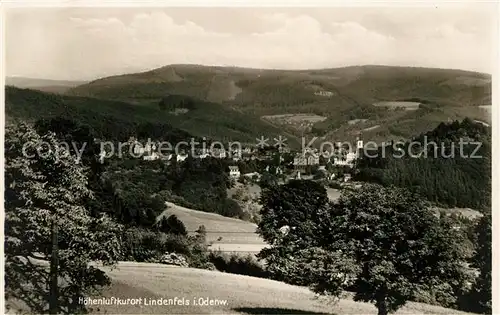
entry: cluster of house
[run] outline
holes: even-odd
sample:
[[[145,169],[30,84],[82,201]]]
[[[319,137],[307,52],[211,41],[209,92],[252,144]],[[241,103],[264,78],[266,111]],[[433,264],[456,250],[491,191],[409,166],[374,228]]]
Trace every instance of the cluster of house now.
[[[334,152],[330,152],[327,154],[323,154],[323,162],[320,161],[320,156],[321,154],[318,149],[313,148],[307,149],[301,153],[296,153],[293,159],[294,176],[298,179],[302,178],[302,174],[306,173],[306,168],[309,166],[317,166],[317,170],[320,172],[324,172],[327,178],[331,180],[335,178],[335,173],[329,173],[326,169],[326,164],[330,164],[338,166],[343,166],[354,167],[354,163],[360,156],[360,151],[363,147],[363,140],[358,139],[357,141],[355,150],[351,151],[347,151],[342,148],[342,143],[337,143]],[[242,175],[237,166],[229,166],[229,176],[233,179],[237,179]],[[282,166],[281,165],[272,167],[268,166],[266,168],[266,172],[271,172],[277,175],[280,175],[284,173]],[[251,173],[247,174],[243,174],[243,176],[248,177],[260,176],[260,173]],[[347,181],[351,179],[351,174],[345,174],[342,180]],[[280,155],[280,163],[284,160]]]
[[[299,179],[308,166],[317,166],[319,171],[323,171],[327,173],[325,164],[329,164],[353,167],[355,162],[359,157],[359,151],[363,146],[363,141],[358,139],[355,151],[347,151],[342,149],[342,145],[339,141],[335,146],[334,152],[329,152],[326,155],[315,148],[308,148],[303,152],[295,153],[293,160],[293,167],[295,170],[295,177]],[[246,161],[258,159],[259,160],[270,160],[277,152],[270,150],[271,151],[262,152],[252,147],[247,147],[240,150],[237,149],[229,150],[221,148],[203,149],[197,149],[192,152],[192,157],[203,159],[209,157],[224,159],[229,158],[236,162],[241,160]],[[160,160],[183,162],[189,156],[186,152],[170,153],[160,153],[158,148],[159,144],[149,141],[144,145],[138,142],[135,138],[131,138],[128,142],[131,154],[135,157],[148,161]],[[229,177],[236,180],[242,176],[240,171],[237,166],[229,166]],[[279,175],[283,174],[283,170],[282,166],[272,167],[267,166],[266,171]],[[289,147],[282,147],[277,150],[280,154],[280,164],[283,160],[281,154],[290,153]],[[248,174],[242,174],[246,177],[260,177],[260,173],[250,173]],[[103,162],[107,152],[102,151],[100,157],[101,162]],[[329,174],[328,178],[333,179],[334,174]],[[320,155],[323,155],[323,161],[320,161]]]
[[[229,158],[235,161],[245,160],[244,161],[259,159],[266,159],[270,157],[266,154],[263,155],[257,152],[258,150],[252,147],[247,147],[242,149],[206,148],[194,148],[189,155],[185,150],[178,150],[181,152],[172,153],[160,152],[159,147],[160,144],[150,140],[144,145],[139,142],[135,138],[131,138],[127,143],[130,155],[136,158],[141,158],[146,161],[163,160],[171,161],[173,158],[178,162],[182,162],[190,155],[194,158],[198,158],[203,159],[209,157],[221,159]],[[103,150],[100,154],[101,163],[104,160],[107,153]],[[288,148],[284,148],[281,152],[287,152]]]
[[[339,141],[336,145],[336,149],[330,152],[321,152],[321,154],[318,149],[308,149],[302,153],[298,153],[294,158],[293,164],[297,168],[306,167],[304,166],[312,165],[312,166],[320,164],[320,154],[326,159],[326,163],[329,163],[340,166],[346,166],[353,167],[355,162],[359,157],[359,152],[363,147],[363,141],[358,139],[357,142],[355,151],[346,151],[342,149],[342,145]]]
[[[333,96],[334,94],[333,92],[329,91],[319,90],[321,91],[316,91],[314,94],[318,96],[322,96],[329,97]]]

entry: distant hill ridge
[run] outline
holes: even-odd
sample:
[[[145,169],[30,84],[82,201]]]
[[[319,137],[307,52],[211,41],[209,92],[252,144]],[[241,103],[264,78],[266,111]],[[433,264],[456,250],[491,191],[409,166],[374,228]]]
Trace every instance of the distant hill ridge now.
[[[180,64],[166,66],[144,72],[112,76],[95,80],[87,83],[56,81],[59,86],[37,87],[37,82],[17,82],[17,85],[27,85],[31,88],[53,93],[66,94],[65,101],[75,103],[74,96],[85,97],[89,107],[103,100],[114,101],[112,108],[106,105],[101,111],[115,116],[137,112],[140,118],[144,114],[154,121],[164,120],[178,128],[200,136],[214,136],[249,141],[263,134],[276,135],[281,134],[299,143],[295,137],[316,136],[328,141],[344,140],[350,141],[359,136],[365,139],[378,142],[411,137],[434,128],[442,121],[461,120],[466,117],[491,124],[491,112],[479,106],[491,103],[491,75],[482,73],[460,70],[369,65],[324,69],[297,70],[260,69],[220,66],[209,66]],[[301,115],[291,120],[297,123],[271,121],[263,116],[304,114],[325,117],[314,121],[301,121]],[[411,107],[403,102],[413,102]],[[391,104],[389,108],[379,104]]]
[[[326,69],[297,70],[260,69],[220,66],[184,65],[170,65],[143,72],[113,76],[96,80],[70,89],[66,94],[71,95],[126,101],[133,104],[155,106],[167,95],[183,95],[199,100],[222,104],[239,112],[258,117],[273,115],[309,113],[327,118],[304,129],[303,124],[275,126],[288,134],[318,136],[337,140],[352,139],[360,135],[367,139],[377,141],[404,138],[435,128],[440,122],[468,117],[489,123],[491,120],[487,111],[481,109],[478,105],[491,104],[491,75],[482,73],[460,70],[369,65]],[[393,106],[391,110],[373,104],[397,101],[412,101],[422,104],[408,108]],[[359,124],[348,124],[353,120],[364,121]]]
[[[255,138],[262,136],[275,137],[281,133],[279,129],[262,121],[256,117],[236,111],[219,104],[188,98],[182,95],[172,96],[182,109],[188,106],[186,112],[176,112],[168,109],[162,110],[156,102],[153,106],[138,106],[122,101],[46,93],[29,89],[22,89],[7,86],[5,92],[6,100],[5,109],[7,119],[19,119],[33,121],[38,119],[62,116],[90,126],[101,136],[106,139],[117,140],[126,140],[134,134],[141,134],[143,138],[166,138],[189,142],[192,136],[199,138],[204,137],[208,139],[227,141],[239,141],[243,143],[255,143]]]

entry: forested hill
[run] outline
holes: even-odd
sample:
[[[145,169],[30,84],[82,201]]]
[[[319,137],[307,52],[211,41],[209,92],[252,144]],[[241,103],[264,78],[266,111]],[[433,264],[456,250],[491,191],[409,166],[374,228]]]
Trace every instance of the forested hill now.
[[[166,141],[178,141],[193,137],[188,133],[178,129],[166,122],[154,119],[154,115],[140,108],[135,107],[123,102],[111,101],[79,97],[69,97],[27,89],[21,89],[7,86],[5,92],[6,99],[5,106],[7,120],[16,119],[33,122],[42,119],[47,119],[59,117],[64,117],[89,128],[97,138],[118,141],[127,141],[129,137],[134,135],[139,138],[162,139]]]
[[[461,120],[466,117],[490,123],[488,107],[491,103],[491,75],[477,72],[448,69],[367,65],[328,69],[290,70],[256,69],[233,67],[221,67],[197,65],[170,65],[148,71],[108,77],[72,88],[66,94],[124,101],[136,105],[157,107],[162,98],[170,94],[187,96],[208,103],[211,107],[215,103],[248,115],[247,120],[243,119],[241,123],[251,122],[261,129],[265,127],[255,118],[262,117],[282,130],[299,137],[303,134],[310,136],[324,136],[327,141],[351,140],[361,133],[365,139],[376,141],[405,138],[433,129],[442,121]],[[224,125],[231,112],[213,117],[212,124]],[[300,116],[285,119],[268,116],[289,115],[296,114],[321,116],[311,120]],[[178,123],[184,123],[190,113],[176,116]],[[184,125],[193,125],[190,119]]]
[[[399,146],[389,146],[385,148],[385,157],[382,157],[382,148],[378,149],[376,158],[364,157],[360,162],[360,173],[356,175],[356,179],[377,182],[386,185],[392,185],[409,188],[411,190],[418,192],[431,201],[445,207],[466,207],[480,210],[489,213],[491,205],[491,128],[474,122],[468,118],[460,122],[442,123],[435,129],[415,138],[412,153],[420,157],[409,157],[409,142]],[[460,153],[460,140],[464,143]],[[400,157],[402,154],[400,150],[404,151],[404,156]],[[432,145],[431,142],[435,142],[437,146]],[[369,156],[375,156],[374,151]]]
[[[255,138],[262,136],[271,138],[281,134],[279,129],[254,117],[226,107],[220,104],[203,101],[183,96],[170,97],[164,96],[168,101],[171,108],[162,107],[160,101],[152,105],[135,105],[123,101],[107,100],[95,98],[52,94],[28,89],[21,89],[7,86],[5,91],[6,99],[6,113],[8,117],[32,120],[62,116],[92,127],[99,137],[115,140],[126,140],[134,134],[140,138],[174,141],[190,141],[191,136],[222,141],[235,141],[255,143]],[[294,139],[289,139],[290,144]]]
[[[176,64],[144,72],[107,77],[90,82],[71,89],[68,94],[74,95],[116,99],[139,102],[158,101],[167,93],[186,95],[199,99],[215,102],[233,104],[242,110],[265,114],[279,113],[284,108],[291,111],[301,110],[305,107],[326,113],[341,107],[352,107],[384,100],[399,100],[411,98],[417,98],[452,106],[466,106],[478,104],[491,104],[491,75],[487,74],[460,70],[428,68],[366,65],[327,69],[293,70],[259,69]],[[314,92],[321,91],[333,92],[327,97]]]

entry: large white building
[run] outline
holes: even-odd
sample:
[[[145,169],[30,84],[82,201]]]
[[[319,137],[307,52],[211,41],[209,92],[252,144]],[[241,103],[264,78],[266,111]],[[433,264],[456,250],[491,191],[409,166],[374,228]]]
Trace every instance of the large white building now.
[[[311,165],[318,165],[319,163],[319,156],[317,153],[307,152],[309,153],[301,154],[297,154],[294,158],[293,164],[296,167]]]
[[[241,174],[239,170],[238,166],[229,166],[229,174],[230,178],[234,179],[238,179],[239,178]]]
[[[342,158],[339,157],[334,159],[334,165],[344,166],[348,166],[352,167],[354,166],[354,162],[359,158],[361,150],[363,150],[364,144],[363,145],[363,140],[357,139],[356,146],[355,150],[349,152]]]
[[[176,157],[177,162],[182,162],[186,160],[188,156],[187,154],[177,154]]]

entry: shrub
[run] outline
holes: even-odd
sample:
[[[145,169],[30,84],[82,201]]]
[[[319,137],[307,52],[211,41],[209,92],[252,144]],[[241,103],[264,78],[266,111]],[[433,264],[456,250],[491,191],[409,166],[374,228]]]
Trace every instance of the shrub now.
[[[160,259],[160,263],[165,264],[174,265],[182,267],[188,267],[188,262],[185,256],[177,254],[178,253],[167,253],[163,255],[162,255]]]
[[[190,256],[190,248],[189,239],[183,236],[151,231],[142,228],[132,227],[125,231],[123,238],[123,251],[125,260],[144,262],[158,261],[163,254],[167,252],[173,252]]]
[[[341,183],[334,181],[336,182],[329,182],[328,185],[330,188],[338,189],[342,189],[342,187]]]
[[[227,199],[222,203],[220,212],[218,213],[224,216],[231,217],[239,217],[243,215],[243,211],[238,203],[234,200],[230,199]]]
[[[252,221],[252,215],[248,212],[244,211],[246,212],[242,212],[242,213],[239,217],[239,219],[246,221]]]
[[[259,262],[256,257],[250,254],[243,256],[239,255],[235,253],[229,254],[218,251],[213,251],[208,254],[209,261],[214,265],[217,270],[230,273],[250,276],[264,278],[269,278],[269,274],[266,270],[264,265]]]
[[[167,218],[164,215],[162,218],[157,224],[158,228],[161,232],[166,233],[177,235],[187,236],[187,230],[185,226],[181,220],[175,215],[172,215]]]

